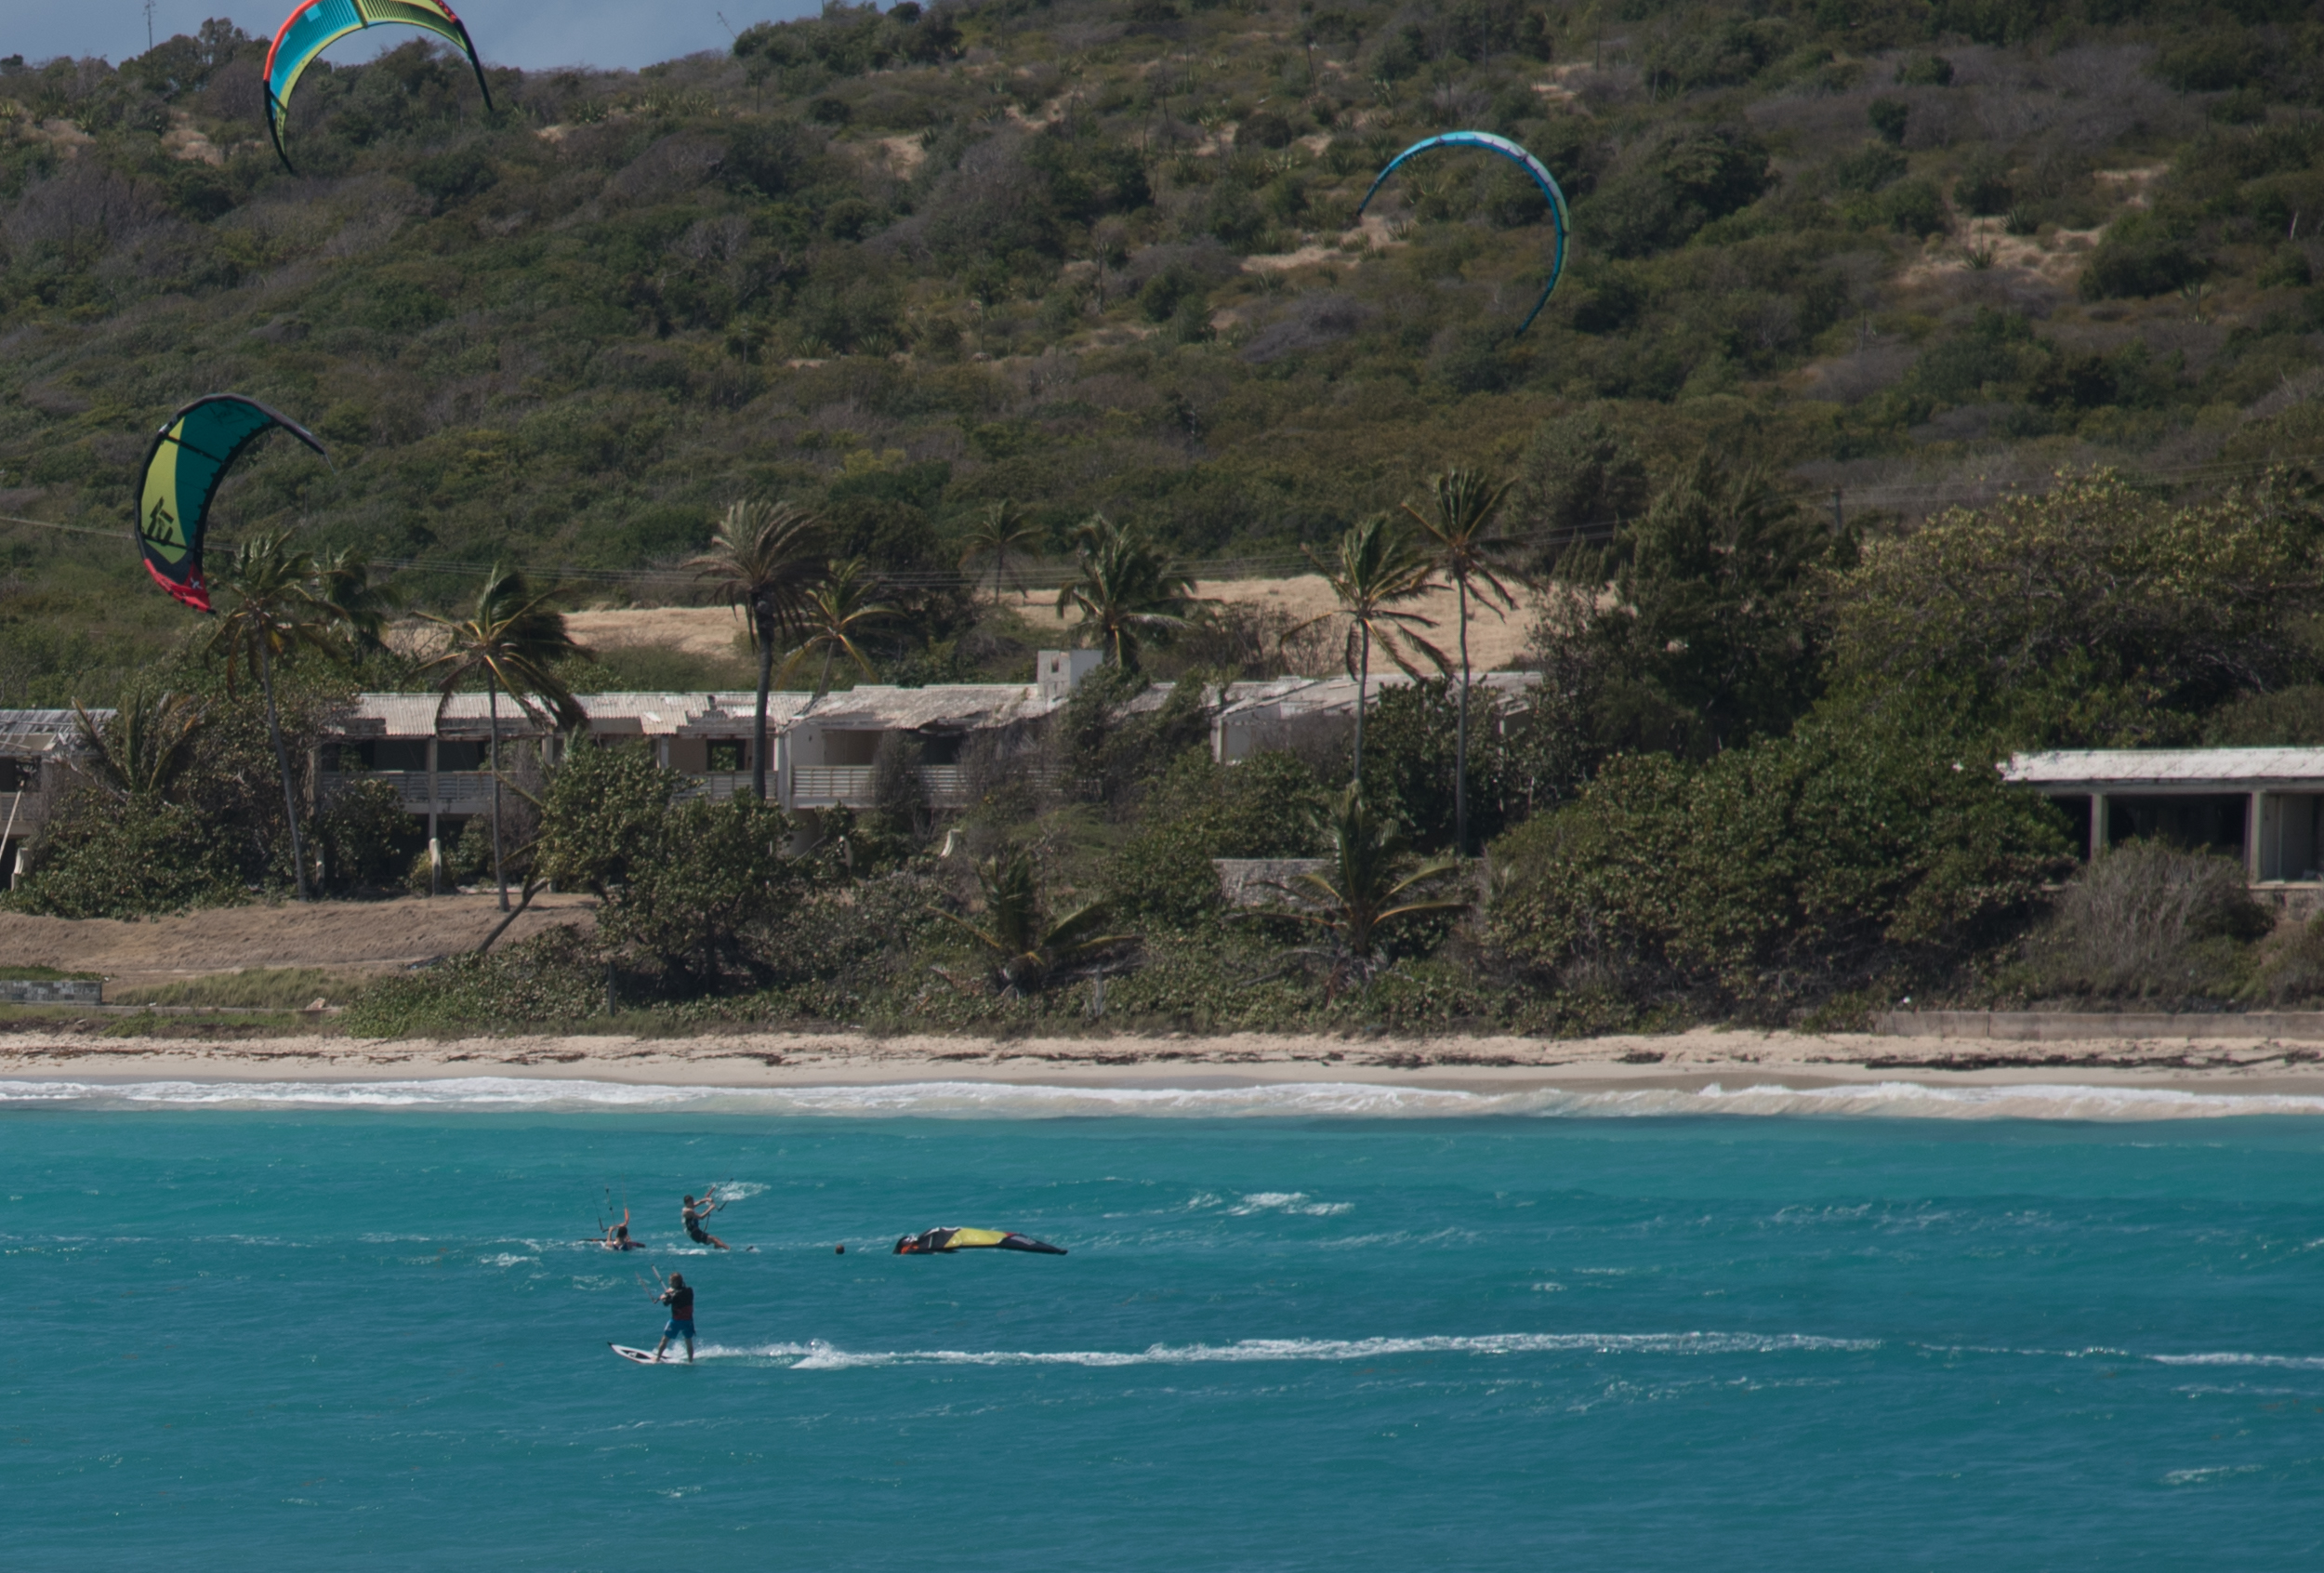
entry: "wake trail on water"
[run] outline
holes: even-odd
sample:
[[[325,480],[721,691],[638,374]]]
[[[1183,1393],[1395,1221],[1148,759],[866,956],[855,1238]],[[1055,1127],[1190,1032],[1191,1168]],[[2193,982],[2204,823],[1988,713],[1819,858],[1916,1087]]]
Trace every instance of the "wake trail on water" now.
[[[1105,1368],[1296,1362],[1339,1363],[1421,1355],[1499,1356],[1535,1355],[1720,1356],[1829,1353],[1862,1354],[1891,1347],[1888,1339],[1697,1331],[1677,1333],[1519,1333],[1343,1339],[1248,1339],[1229,1343],[1155,1344],[1141,1350],[844,1350],[821,1341],[735,1346],[704,1343],[696,1351],[698,1360],[787,1364],[793,1371],[826,1371],[909,1367],[1075,1367]],[[2171,1367],[2245,1367],[2324,1371],[2324,1357],[2237,1352],[2145,1354],[2112,1348],[2056,1349],[1942,1346],[1903,1342],[1894,1347],[1924,1353],[2079,1360],[2101,1359]]]
[[[67,1104],[94,1108],[334,1109],[568,1113],[697,1113],[830,1117],[1055,1118],[1120,1116],[1165,1118],[1330,1117],[1335,1118],[1802,1117],[2139,1121],[2247,1116],[2324,1115],[2324,1096],[2190,1091],[2171,1089],[2035,1084],[1934,1087],[1904,1081],[1802,1088],[1763,1081],[1736,1087],[1476,1091],[1348,1082],[1288,1083],[1226,1088],[1031,1086],[955,1081],[758,1089],[480,1077],[403,1080],[240,1082],[163,1080],[114,1084],[57,1080],[0,1079],[0,1106]]]
[[[1881,1347],[1879,1341],[1790,1335],[1695,1332],[1664,1334],[1514,1333],[1465,1336],[1380,1337],[1351,1340],[1252,1339],[1224,1344],[1154,1345],[1139,1351],[983,1351],[951,1350],[847,1351],[818,1342],[737,1347],[706,1344],[697,1349],[698,1359],[791,1360],[793,1370],[825,1371],[906,1366],[1069,1366],[1106,1368],[1282,1362],[1340,1362],[1431,1354],[1500,1355],[1549,1353],[1618,1354],[1635,1353],[1695,1355],[1772,1354],[1817,1351],[1864,1352]]]

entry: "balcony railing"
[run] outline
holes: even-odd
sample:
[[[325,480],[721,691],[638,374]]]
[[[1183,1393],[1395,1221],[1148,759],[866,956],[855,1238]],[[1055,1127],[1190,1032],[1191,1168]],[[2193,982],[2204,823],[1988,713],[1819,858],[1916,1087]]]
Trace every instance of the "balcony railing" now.
[[[43,795],[35,791],[0,792],[0,831],[6,831],[11,839],[20,839],[29,832],[38,828],[45,819],[46,806]],[[14,830],[7,829],[12,818]]]
[[[869,806],[873,800],[871,790],[872,766],[793,766],[787,797],[792,806],[804,808],[855,807]]]
[[[449,771],[437,773],[435,813],[445,815],[466,815],[489,812],[493,794],[493,773],[487,771]],[[429,813],[429,774],[425,771],[382,771],[359,773],[325,773],[322,779],[325,794],[342,790],[350,784],[362,781],[379,781],[393,786],[405,811],[421,816]]]
[[[714,801],[723,801],[737,796],[750,796],[753,786],[753,773],[748,771],[721,772],[688,775],[679,790],[679,797],[706,797]],[[779,800],[779,777],[777,772],[770,770],[768,780],[769,800]]]
[[[873,766],[799,766],[792,769],[788,801],[799,808],[865,807],[871,805]],[[436,813],[441,815],[462,816],[490,812],[493,773],[486,771],[448,771],[436,773]],[[324,773],[322,779],[325,794],[343,790],[351,781],[381,781],[394,787],[405,811],[419,816],[429,813],[429,776],[426,771],[383,771]],[[753,778],[749,770],[686,773],[679,795],[722,800],[751,792]],[[957,765],[922,766],[923,789],[931,806],[944,808],[966,806],[968,791]],[[770,800],[781,800],[784,787],[777,772],[769,772]],[[9,796],[0,793],[0,823],[5,821]],[[33,796],[27,793],[26,813],[33,810]]]

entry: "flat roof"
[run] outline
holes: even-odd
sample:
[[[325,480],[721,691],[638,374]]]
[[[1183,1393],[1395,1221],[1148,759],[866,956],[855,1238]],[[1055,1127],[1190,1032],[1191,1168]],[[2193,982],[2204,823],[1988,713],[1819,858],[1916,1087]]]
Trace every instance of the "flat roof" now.
[[[2075,791],[2180,793],[2280,789],[2324,793],[2324,747],[2284,747],[2061,750],[2015,755],[2001,770],[2003,779],[2053,792]]]

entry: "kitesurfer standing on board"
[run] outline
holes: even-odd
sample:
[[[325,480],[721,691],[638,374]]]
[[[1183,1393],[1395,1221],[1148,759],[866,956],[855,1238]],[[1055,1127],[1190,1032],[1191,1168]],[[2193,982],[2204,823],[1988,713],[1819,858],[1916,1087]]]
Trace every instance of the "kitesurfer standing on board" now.
[[[654,1355],[656,1364],[674,1338],[683,1338],[688,1363],[693,1363],[694,1356],[693,1289],[685,1283],[681,1273],[673,1272],[668,1277],[664,1291],[657,1298],[657,1302],[668,1306],[669,1317]]]
[[[706,1232],[703,1226],[704,1221],[719,1208],[714,1199],[715,1186],[705,1192],[700,1203],[691,1195],[686,1196],[681,1212],[681,1220],[686,1233],[693,1241],[722,1250],[730,1249],[723,1241]]]

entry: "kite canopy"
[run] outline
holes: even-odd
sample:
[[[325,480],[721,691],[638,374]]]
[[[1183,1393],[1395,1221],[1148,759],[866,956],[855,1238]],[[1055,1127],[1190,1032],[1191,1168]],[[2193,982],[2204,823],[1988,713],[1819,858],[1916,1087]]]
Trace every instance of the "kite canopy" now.
[[[265,66],[265,107],[271,136],[286,168],[292,168],[285,148],[287,104],[298,79],[309,65],[328,46],[350,33],[376,25],[395,24],[414,26],[435,33],[458,46],[469,60],[488,110],[492,107],[489,91],[474,46],[463,23],[442,0],[304,0],[282,25],[270,48]]]
[[[1540,189],[1548,204],[1555,238],[1550,276],[1541,296],[1515,332],[1521,336],[1546,304],[1562,276],[1569,239],[1570,222],[1566,202],[1555,178],[1541,162],[1522,146],[1503,137],[1483,131],[1459,130],[1430,137],[1403,151],[1380,171],[1356,209],[1359,216],[1380,188],[1397,168],[1419,153],[1442,147],[1473,147],[1491,152],[1522,166]]]
[[[940,1228],[925,1231],[920,1236],[900,1237],[891,1254],[949,1253],[967,1249],[996,1249],[1043,1254],[1068,1254],[1064,1249],[1017,1233],[980,1228]]]
[[[139,469],[139,542],[145,566],[157,583],[176,599],[197,611],[209,612],[208,586],[203,572],[203,542],[209,506],[222,476],[247,446],[278,426],[323,456],[323,444],[297,424],[248,398],[233,394],[213,394],[186,405],[157,431]]]

